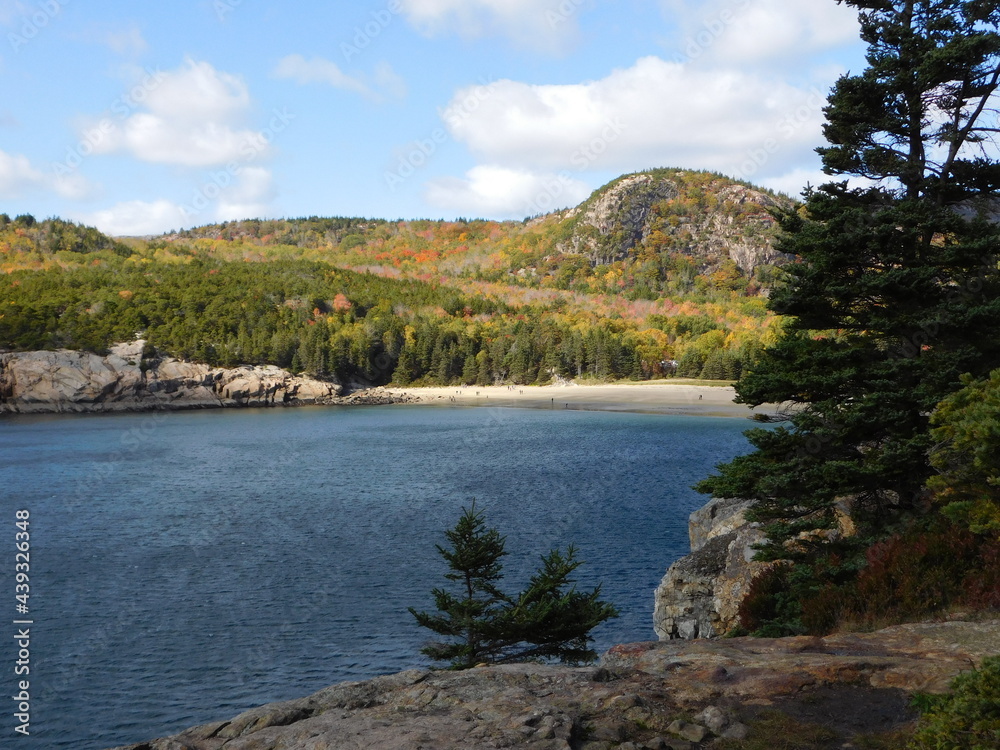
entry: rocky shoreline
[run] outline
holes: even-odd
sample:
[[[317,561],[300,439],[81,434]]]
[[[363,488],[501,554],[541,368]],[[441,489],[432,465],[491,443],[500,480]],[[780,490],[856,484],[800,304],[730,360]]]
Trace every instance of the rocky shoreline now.
[[[837,741],[830,747],[851,747],[859,735],[897,730],[916,718],[908,703],[912,691],[943,692],[954,676],[1000,650],[1000,621],[909,624],[873,633],[773,639],[744,638],[658,641],[615,646],[595,666],[582,668],[529,664],[483,667],[460,672],[413,670],[366,681],[337,684],[304,698],[254,708],[231,719],[197,726],[170,737],[124,746],[116,750],[342,750],[346,748],[378,748],[382,750],[455,750],[521,747],[536,750],[663,750],[691,750],[713,746],[723,739],[762,737],[757,721],[766,711],[777,711],[795,722],[824,725]]]
[[[0,414],[82,413],[131,412],[216,408],[411,403],[417,399],[380,388],[351,390],[336,382],[294,375],[275,366],[242,366],[231,368],[217,368],[167,357],[144,356],[145,343],[141,340],[114,346],[107,356],[71,350],[23,352],[0,352]]]

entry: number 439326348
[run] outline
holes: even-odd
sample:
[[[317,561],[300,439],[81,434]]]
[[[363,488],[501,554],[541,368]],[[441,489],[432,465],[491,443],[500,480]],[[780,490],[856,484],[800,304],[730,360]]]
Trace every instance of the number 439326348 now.
[[[16,608],[19,615],[23,615],[28,613],[28,601],[30,594],[30,543],[29,524],[30,512],[26,510],[18,510],[15,515],[15,525],[17,529],[15,536],[16,555],[15,560],[15,597],[17,604]]]

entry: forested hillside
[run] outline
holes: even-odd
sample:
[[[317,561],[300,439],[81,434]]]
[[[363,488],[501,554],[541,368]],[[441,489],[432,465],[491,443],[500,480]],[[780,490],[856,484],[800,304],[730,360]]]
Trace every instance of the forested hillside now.
[[[0,347],[22,350],[66,347],[102,351],[115,342],[141,337],[162,353],[214,364],[272,364],[317,376],[377,383],[546,383],[554,378],[645,379],[675,375],[732,380],[754,359],[771,331],[764,296],[781,258],[772,248],[772,210],[792,203],[713,174],[661,170],[617,179],[576,209],[521,222],[372,220],[356,218],[233,221],[153,238],[116,240],[62,220],[0,217]]]

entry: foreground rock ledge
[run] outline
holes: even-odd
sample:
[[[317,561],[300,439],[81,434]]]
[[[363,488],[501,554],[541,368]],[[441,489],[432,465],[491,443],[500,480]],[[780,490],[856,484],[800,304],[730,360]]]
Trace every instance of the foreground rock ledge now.
[[[691,729],[688,723],[675,724],[682,711],[688,717],[707,707],[741,722],[768,704],[800,717],[828,710],[829,721],[846,740],[860,732],[884,731],[912,720],[906,694],[914,691],[943,692],[957,673],[979,664],[983,657],[1000,652],[1000,620],[977,623],[949,622],[901,625],[874,633],[774,639],[737,638],[713,640],[648,642],[616,646],[604,655],[599,666],[583,668],[525,664],[481,668],[460,672],[414,670],[361,682],[339,684],[302,699],[260,706],[231,719],[193,728],[172,737],[122,747],[116,750],[336,750],[373,747],[382,750],[437,750],[520,747],[542,750],[629,748],[699,748],[711,745],[711,731],[700,741],[681,740],[669,727]]]

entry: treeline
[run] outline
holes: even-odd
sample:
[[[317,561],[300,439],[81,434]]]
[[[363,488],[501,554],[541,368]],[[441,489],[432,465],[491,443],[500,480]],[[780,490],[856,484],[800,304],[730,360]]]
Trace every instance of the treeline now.
[[[169,233],[170,238],[187,240],[206,239],[250,242],[263,245],[279,244],[303,247],[312,247],[340,243],[347,235],[363,233],[389,224],[386,220],[355,217],[317,217],[313,216],[293,219],[249,219],[225,222]]]
[[[774,284],[775,267],[759,265],[752,274],[744,273],[729,257],[730,242],[765,249],[773,240],[777,230],[769,208],[794,205],[789,199],[715,173],[674,169],[658,169],[645,172],[654,181],[634,191],[611,219],[612,230],[605,234],[582,220],[588,209],[624,178],[613,181],[596,192],[572,214],[552,214],[527,222],[473,220],[439,221],[426,220],[390,221],[347,217],[228,221],[169,234],[166,241],[195,243],[198,247],[224,252],[244,251],[288,254],[293,247],[305,251],[310,258],[326,260],[339,266],[392,268],[410,274],[436,273],[466,279],[537,288],[620,296],[630,300],[689,299],[700,302],[717,301],[738,309]],[[638,225],[636,216],[646,216]]]
[[[0,258],[22,254],[32,254],[39,260],[48,255],[63,253],[85,254],[108,251],[125,258],[132,254],[132,250],[121,242],[107,236],[93,228],[54,218],[39,222],[30,214],[17,215],[13,220],[5,213],[0,213]]]
[[[68,348],[102,352],[116,342],[143,338],[160,353],[215,365],[272,364],[298,372],[348,381],[442,384],[543,383],[555,378],[644,379],[672,374],[679,368],[671,358],[683,349],[680,375],[732,377],[753,354],[753,346],[731,347],[732,334],[714,322],[692,316],[652,317],[647,328],[627,321],[541,307],[512,307],[501,300],[465,294],[449,286],[340,270],[319,262],[288,260],[262,263],[226,262],[200,256],[163,262],[146,257],[37,271],[16,271],[0,279],[0,347],[21,350]],[[726,361],[730,369],[716,367]]]
[[[91,228],[55,219],[0,218],[0,348],[23,350],[67,348],[102,352],[115,343],[142,337],[163,354],[216,365],[268,364],[339,380],[430,384],[543,383],[555,378],[640,379],[677,375],[692,378],[735,379],[755,360],[767,328],[761,300],[743,298],[739,305],[699,305],[688,302],[621,303],[621,296],[513,294],[510,285],[485,285],[445,273],[448,264],[464,257],[469,244],[503,243],[514,225],[483,221],[394,223],[346,218],[227,222],[156,240],[114,240]],[[413,241],[399,252],[437,273],[410,273],[379,265],[408,237]],[[346,260],[364,270],[363,260],[376,261],[370,273],[335,267]]]

